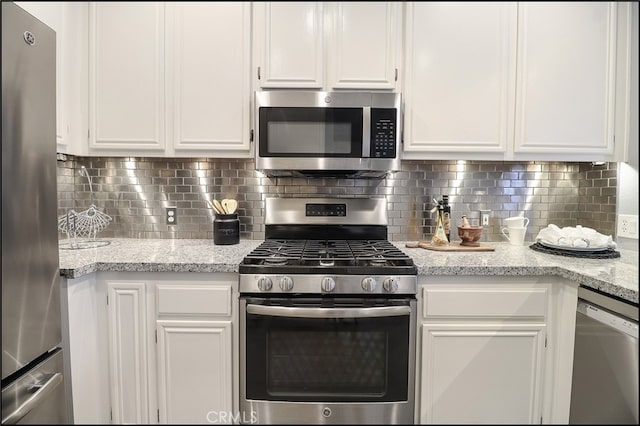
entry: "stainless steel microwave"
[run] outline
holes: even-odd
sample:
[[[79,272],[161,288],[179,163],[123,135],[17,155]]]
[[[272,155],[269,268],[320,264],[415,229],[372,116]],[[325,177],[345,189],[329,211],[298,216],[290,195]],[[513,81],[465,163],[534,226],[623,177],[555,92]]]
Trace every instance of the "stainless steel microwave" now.
[[[400,170],[401,142],[401,95],[397,93],[301,91],[256,91],[255,96],[255,106],[254,123],[256,146],[255,152],[256,168],[271,176],[288,176],[381,177],[392,171]]]

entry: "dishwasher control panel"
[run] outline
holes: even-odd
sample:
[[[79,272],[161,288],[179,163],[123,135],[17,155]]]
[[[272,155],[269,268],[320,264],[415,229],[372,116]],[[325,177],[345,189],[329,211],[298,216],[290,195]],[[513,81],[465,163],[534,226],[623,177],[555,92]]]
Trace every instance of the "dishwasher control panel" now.
[[[637,339],[638,337],[638,324],[632,321],[616,315],[612,314],[605,310],[597,306],[585,302],[585,314],[589,317],[608,325]]]

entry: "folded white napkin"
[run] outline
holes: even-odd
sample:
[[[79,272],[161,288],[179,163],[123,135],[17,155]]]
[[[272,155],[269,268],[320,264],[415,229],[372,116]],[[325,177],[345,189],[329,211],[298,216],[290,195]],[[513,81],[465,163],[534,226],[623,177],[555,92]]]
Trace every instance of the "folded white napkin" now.
[[[588,248],[601,248],[605,247],[615,249],[616,245],[611,236],[604,235],[599,233],[593,229],[578,225],[575,227],[566,227],[560,228],[554,224],[550,224],[545,228],[541,230],[535,238],[536,242],[541,242],[557,246]]]

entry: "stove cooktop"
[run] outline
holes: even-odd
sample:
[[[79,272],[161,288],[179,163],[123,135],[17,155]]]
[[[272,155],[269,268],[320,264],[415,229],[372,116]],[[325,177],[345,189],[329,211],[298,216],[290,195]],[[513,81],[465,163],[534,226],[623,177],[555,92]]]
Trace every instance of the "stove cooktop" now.
[[[325,297],[359,295],[390,297],[409,295],[415,296],[417,285],[417,269],[410,257],[387,240],[388,223],[386,198],[266,198],[265,203],[265,230],[266,240],[244,258],[239,266],[239,292],[246,297],[257,293],[266,297],[319,295]]]
[[[359,294],[382,295],[415,295],[417,283],[417,269],[411,258],[386,240],[290,240],[268,239],[245,257],[239,266],[241,294],[259,293],[264,294],[329,294],[352,295]]]
[[[307,274],[326,273],[346,275],[351,274],[379,274],[412,275],[417,273],[413,260],[387,240],[290,240],[270,239],[265,241],[245,257],[239,266],[239,273],[266,274]]]

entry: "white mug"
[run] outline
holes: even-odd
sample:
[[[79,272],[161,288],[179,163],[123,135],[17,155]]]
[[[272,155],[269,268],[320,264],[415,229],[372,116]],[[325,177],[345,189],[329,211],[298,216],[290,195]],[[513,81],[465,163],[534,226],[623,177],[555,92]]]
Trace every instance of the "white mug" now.
[[[515,217],[511,217],[504,219],[505,225],[509,228],[520,228],[524,227],[525,228],[528,226],[529,220],[527,217],[519,216]]]
[[[516,246],[520,246],[524,245],[524,241],[527,228],[525,227],[510,227],[508,228],[502,228],[501,233],[506,237],[510,244]]]

